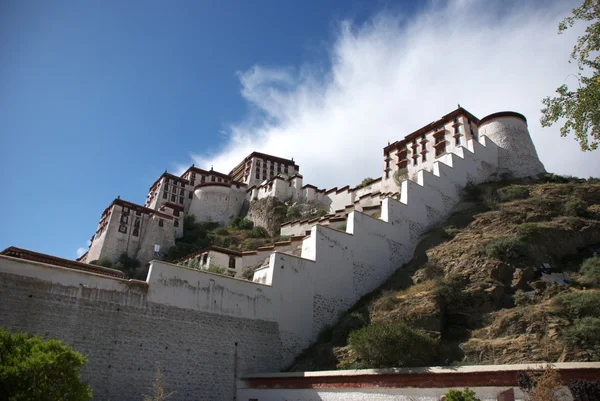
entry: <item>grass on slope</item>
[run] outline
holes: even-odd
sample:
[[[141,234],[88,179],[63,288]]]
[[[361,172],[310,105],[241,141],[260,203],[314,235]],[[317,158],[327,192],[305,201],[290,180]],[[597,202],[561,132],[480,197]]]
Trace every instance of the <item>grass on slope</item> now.
[[[582,297],[594,297],[600,276],[600,263],[590,259],[595,248],[600,248],[600,183],[597,179],[583,180],[547,174],[534,182],[508,181],[468,186],[465,190],[465,202],[441,225],[430,230],[419,244],[411,261],[397,270],[380,288],[362,298],[332,327],[323,332],[317,342],[296,359],[290,370],[311,370],[397,366],[539,362],[600,360],[600,317],[586,312],[573,315],[569,310],[589,310],[579,306]],[[549,284],[535,268],[543,263],[551,263],[554,273],[567,272],[572,281],[569,285]],[[387,359],[382,356],[404,352],[408,346],[421,347],[429,343],[423,335],[432,340],[431,354],[423,354],[424,358]]]

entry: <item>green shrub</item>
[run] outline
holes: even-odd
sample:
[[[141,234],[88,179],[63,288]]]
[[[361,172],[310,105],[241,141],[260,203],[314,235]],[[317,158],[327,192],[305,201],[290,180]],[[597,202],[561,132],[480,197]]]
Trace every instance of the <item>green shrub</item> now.
[[[514,304],[517,306],[523,306],[531,304],[532,300],[529,296],[525,294],[525,292],[521,290],[517,290],[514,295],[513,298]]]
[[[585,260],[582,265],[580,271],[583,276],[581,282],[588,285],[596,286],[600,285],[600,257],[594,257]]]
[[[214,231],[215,234],[221,236],[229,236],[229,230],[225,227],[220,227]]]
[[[475,397],[476,393],[468,388],[463,389],[462,391],[453,389],[449,390],[445,395],[445,401],[481,401],[480,399]]]
[[[565,203],[563,210],[564,215],[568,216],[581,217],[586,217],[588,214],[588,204],[584,201],[580,199],[575,199]]]
[[[254,227],[254,223],[250,220],[246,218],[242,218],[238,216],[235,216],[231,224],[232,227],[236,229],[245,230],[249,230],[253,228]]]
[[[525,199],[529,197],[530,193],[529,191],[526,187],[513,185],[503,189],[503,191],[509,201],[510,200]]]
[[[217,266],[211,266],[207,268],[206,271],[209,272],[217,274],[221,274],[221,275],[225,274],[226,270],[225,268]]]
[[[554,302],[563,307],[566,315],[573,319],[589,316],[596,317],[600,317],[600,308],[597,306],[600,305],[600,290],[589,290],[587,291],[580,291],[561,294],[554,298]]]
[[[140,261],[134,258],[130,258],[126,253],[122,253],[119,258],[117,262],[112,267],[123,272],[126,278],[134,279],[145,280],[147,275],[147,267],[142,267]]]
[[[44,340],[38,336],[28,336],[23,333],[13,333],[0,329],[0,385],[2,389],[0,393],[0,400],[21,401],[53,400],[70,401],[80,401],[92,399],[91,387],[80,379],[80,369],[88,361],[85,357],[57,340]]]
[[[266,229],[262,227],[258,226],[252,228],[252,229],[248,235],[251,238],[265,238],[269,236],[269,235]]]
[[[486,244],[484,248],[485,253],[487,256],[506,261],[515,260],[527,256],[527,246],[521,238],[515,236],[511,237],[502,237],[493,239]]]
[[[373,178],[369,177],[365,178],[364,178],[360,184],[356,186],[357,189],[365,187],[371,184],[374,180]]]
[[[588,317],[590,316],[575,320],[571,326],[565,332],[567,340],[571,343],[580,345],[585,347],[600,348],[600,318],[596,317]]]
[[[111,268],[113,267],[113,263],[112,262],[109,258],[105,257],[103,257],[99,260],[94,260],[89,263],[92,264],[97,265],[109,268]]]
[[[290,221],[300,219],[302,215],[299,206],[295,205],[288,207],[286,214],[286,220]]]
[[[483,203],[487,208],[491,210],[495,210],[497,208],[497,204],[500,200],[497,192],[494,188],[490,187],[487,187],[481,191],[480,197]]]
[[[544,228],[537,223],[529,222],[520,224],[517,228],[517,232],[519,236],[523,239],[531,240],[541,233]]]
[[[320,207],[319,207],[308,216],[307,218],[311,219],[323,217],[329,213],[324,209]]]
[[[426,366],[435,358],[436,354],[435,346],[436,342],[423,331],[409,326],[400,320],[377,322],[350,333],[349,342],[350,347],[359,358],[363,367],[376,368],[410,366]]]
[[[480,187],[474,183],[469,181],[465,186],[463,189],[463,199],[467,201],[476,201],[480,199],[481,193],[481,187]]]

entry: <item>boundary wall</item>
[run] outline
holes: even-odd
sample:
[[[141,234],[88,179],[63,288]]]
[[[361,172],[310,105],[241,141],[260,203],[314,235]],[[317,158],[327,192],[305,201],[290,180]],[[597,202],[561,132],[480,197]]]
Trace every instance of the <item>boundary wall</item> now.
[[[260,272],[268,285],[239,280],[153,260],[146,282],[120,280],[4,256],[0,258],[0,281],[3,296],[0,305],[0,326],[61,339],[90,357],[84,375],[92,383],[97,399],[136,399],[150,387],[157,362],[165,368],[165,380],[178,395],[176,399],[233,400],[236,378],[249,372],[275,371],[288,366],[299,353],[313,342],[324,328],[336,322],[340,315],[362,296],[376,288],[399,267],[412,258],[416,244],[427,228],[442,221],[459,200],[461,190],[468,181],[479,182],[488,180],[497,162],[497,146],[482,136],[481,143],[470,141],[467,146],[434,162],[433,173],[419,171],[417,182],[403,181],[399,202],[388,197],[382,201],[380,220],[354,210],[348,214],[345,232],[319,225],[313,226],[309,236],[302,241],[301,257],[277,252],[270,255],[269,265]]]
[[[544,368],[543,364],[521,364],[519,365],[495,365],[390,369],[276,373],[260,374],[244,377],[238,389],[238,400],[279,401],[290,400],[305,401],[440,401],[444,399],[443,395],[451,388],[461,390],[467,387],[475,391],[477,397],[483,401],[524,401],[524,395],[518,387],[517,374]],[[591,363],[558,363],[553,365],[559,372],[563,386],[556,391],[556,401],[572,401],[573,397],[565,384],[574,379],[593,380],[600,380],[600,363]]]

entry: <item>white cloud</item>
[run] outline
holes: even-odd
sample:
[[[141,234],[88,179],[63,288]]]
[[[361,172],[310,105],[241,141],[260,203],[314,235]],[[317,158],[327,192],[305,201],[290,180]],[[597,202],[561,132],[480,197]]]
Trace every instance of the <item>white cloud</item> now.
[[[76,250],[77,259],[78,258],[82,256],[82,255],[86,253],[88,249],[86,248],[81,247]]]
[[[376,177],[381,175],[382,148],[390,141],[399,139],[456,108],[458,103],[479,117],[498,111],[513,110],[525,115],[539,154],[548,171],[585,177],[600,172],[600,159],[594,153],[582,153],[573,138],[559,138],[559,126],[543,129],[539,125],[541,99],[554,91],[576,67],[567,61],[580,27],[557,36],[557,24],[576,5],[565,1],[516,3],[463,0],[444,3],[436,2],[413,18],[407,20],[400,14],[379,13],[360,26],[345,20],[339,24],[335,40],[328,51],[330,67],[324,71],[309,65],[278,67],[255,66],[237,75],[242,86],[241,93],[252,110],[243,120],[227,128],[228,141],[219,153],[194,155],[192,159],[197,165],[227,172],[249,153],[255,150],[294,159],[301,167],[305,182],[324,187],[355,185],[367,176]]]

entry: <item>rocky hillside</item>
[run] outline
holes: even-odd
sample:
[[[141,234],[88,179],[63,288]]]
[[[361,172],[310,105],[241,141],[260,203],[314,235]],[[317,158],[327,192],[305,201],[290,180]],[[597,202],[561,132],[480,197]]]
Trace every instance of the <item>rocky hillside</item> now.
[[[546,174],[537,182],[507,181],[467,187],[462,202],[444,224],[429,231],[418,247],[414,259],[402,267],[378,290],[366,296],[341,318],[338,324],[322,333],[318,342],[297,359],[290,370],[311,370],[465,364],[490,364],[600,360],[600,257],[594,257],[594,251],[600,256],[600,179],[581,180]]]

